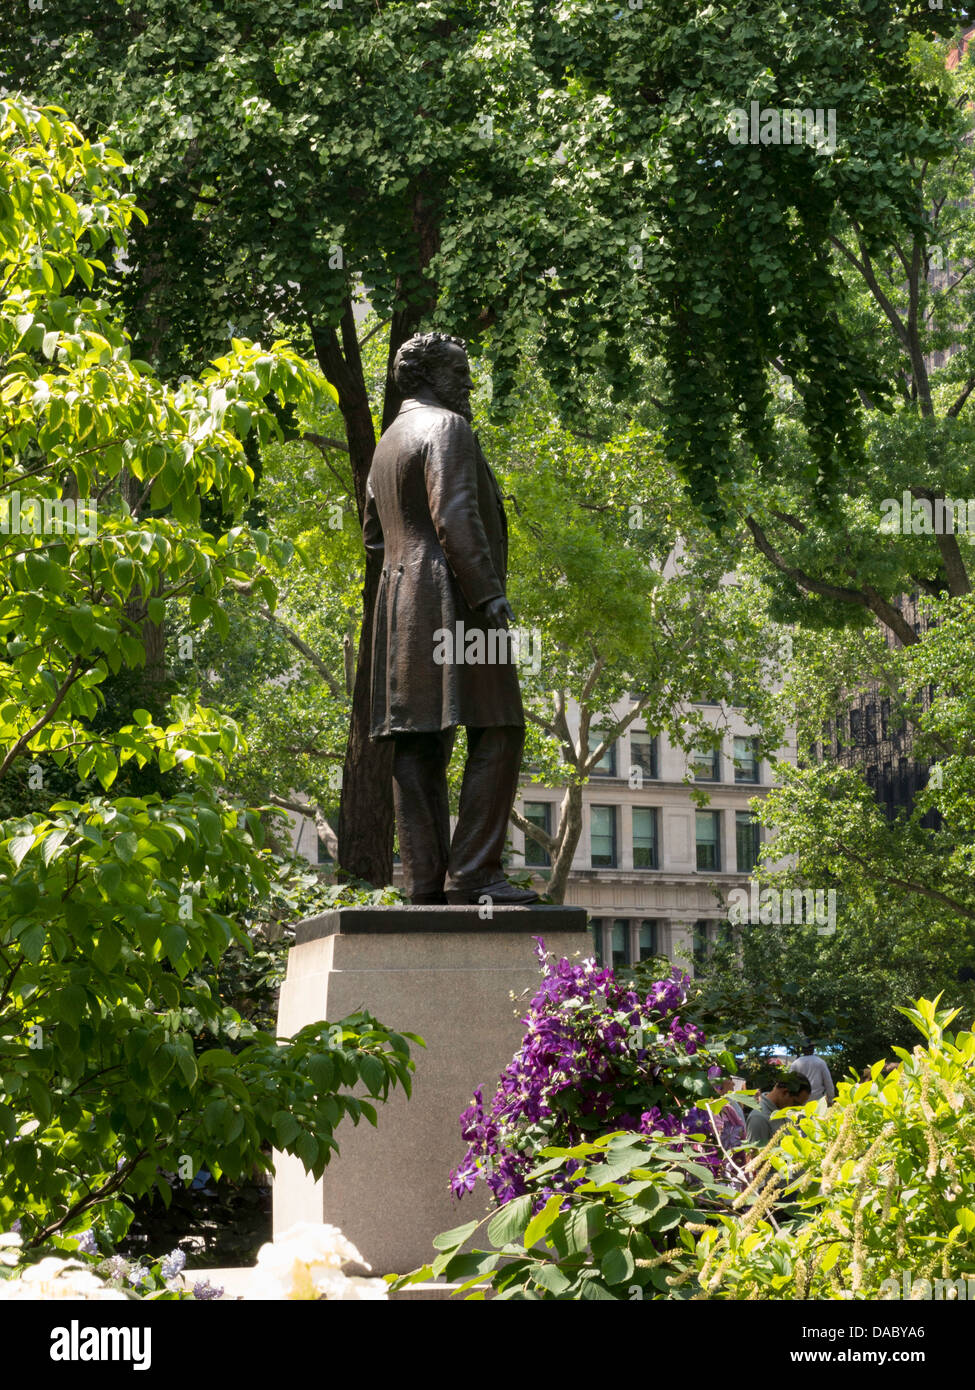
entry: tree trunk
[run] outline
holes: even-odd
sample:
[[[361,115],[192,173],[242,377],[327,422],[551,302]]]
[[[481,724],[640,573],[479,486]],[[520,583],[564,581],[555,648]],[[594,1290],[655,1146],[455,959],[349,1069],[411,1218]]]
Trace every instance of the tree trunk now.
[[[567,786],[561,803],[557,847],[552,856],[552,870],[548,883],[547,892],[554,902],[560,904],[564,902],[568,878],[582,831],[583,788],[581,784],[572,783]]]
[[[344,764],[338,828],[338,867],[343,873],[380,887],[391,882],[394,821],[392,797],[392,744],[388,741],[373,743],[369,737],[371,709],[370,688],[374,605],[382,566],[367,556],[363,589],[363,617],[356,664],[349,735]],[[318,364],[337,391],[345,425],[360,525],[364,514],[366,484],[376,442],[350,296],[346,298],[340,331],[311,327]],[[401,403],[392,378],[392,365],[397,351],[436,303],[436,288],[431,286],[429,294],[405,298],[391,321],[382,420],[383,431],[392,423]],[[422,193],[414,192],[412,213],[421,269],[426,266],[440,244],[434,206]]]
[[[338,832],[338,867],[342,873],[380,887],[392,881],[393,817],[391,769],[392,745],[370,741],[370,672],[374,606],[382,565],[367,558],[363,586],[363,616],[353,694],[350,729],[344,762]],[[337,391],[346,431],[359,523],[363,520],[367,480],[376,440],[358,344],[351,298],[346,299],[340,330],[310,326],[319,366]]]
[[[138,586],[134,586],[124,606],[124,611],[131,621],[138,625],[145,654],[145,666],[140,676],[136,678],[134,693],[140,703],[146,704],[156,716],[160,711],[160,693],[165,686],[167,674],[165,661],[166,635],[164,624],[151,621],[146,610],[146,597]],[[119,476],[120,491],[133,515],[138,515],[139,502],[144,485],[126,469],[122,469]]]

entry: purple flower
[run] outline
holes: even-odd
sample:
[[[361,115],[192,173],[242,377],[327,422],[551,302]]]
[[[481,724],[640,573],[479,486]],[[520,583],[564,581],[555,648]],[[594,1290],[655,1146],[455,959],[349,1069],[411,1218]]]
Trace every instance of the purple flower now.
[[[88,1254],[95,1254],[99,1253],[93,1230],[90,1228],[80,1234],[77,1238],[78,1243],[77,1248],[78,1252]]]
[[[222,1298],[224,1293],[224,1288],[211,1285],[210,1280],[194,1283],[192,1290],[193,1297],[198,1300],[203,1301],[208,1301]]]
[[[186,1253],[177,1247],[162,1260],[160,1267],[161,1276],[166,1280],[173,1279],[183,1271],[186,1263]]]
[[[460,1198],[467,1192],[474,1192],[479,1168],[472,1162],[467,1162],[453,1171],[450,1176],[450,1187],[455,1196]]]
[[[451,1190],[459,1197],[474,1190],[479,1174],[499,1204],[530,1191],[536,1208],[545,1200],[541,1193],[572,1191],[577,1164],[563,1166],[534,1185],[529,1175],[539,1161],[538,1150],[548,1145],[567,1146],[615,1129],[674,1137],[692,1133],[710,1135],[702,1110],[680,1113],[678,1077],[705,1040],[699,1028],[682,1022],[677,1011],[686,1002],[689,980],[679,969],[653,985],[644,999],[620,985],[611,969],[598,967],[591,958],[578,964],[548,956],[539,937],[534,946],[544,973],[523,1021],[525,1031],[521,1047],[500,1076],[493,1098],[486,1102],[480,1087],[461,1118],[461,1131],[469,1149],[450,1177]],[[703,1146],[688,1140],[695,1153]]]

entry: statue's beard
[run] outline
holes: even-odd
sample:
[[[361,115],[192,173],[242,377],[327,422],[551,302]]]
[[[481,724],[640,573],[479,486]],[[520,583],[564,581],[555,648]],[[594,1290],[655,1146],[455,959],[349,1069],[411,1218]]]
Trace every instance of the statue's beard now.
[[[437,397],[446,408],[459,414],[470,423],[472,419],[472,411],[469,391],[438,386],[436,390]]]

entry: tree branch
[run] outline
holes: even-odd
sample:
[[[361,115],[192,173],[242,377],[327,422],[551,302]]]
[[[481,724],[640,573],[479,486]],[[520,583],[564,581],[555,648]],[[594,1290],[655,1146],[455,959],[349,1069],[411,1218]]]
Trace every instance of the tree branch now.
[[[513,808],[509,818],[515,826],[521,830],[530,838],[542,846],[551,854],[556,848],[558,843],[555,837],[525,818],[520,812]]]
[[[269,803],[281,809],[289,811],[314,821],[319,836],[325,843],[330,855],[337,861],[338,853],[338,839],[336,833],[326,819],[317,805],[305,804],[273,794],[268,797]]]
[[[790,564],[773,546],[754,517],[746,517],[745,522],[760,552],[779,570],[805,591],[870,610],[898,637],[905,646],[915,644],[918,638],[901,613],[873,589],[853,589],[831,584],[818,580],[799,568]]]
[[[35,723],[32,727],[19,738],[9,751],[0,766],[0,778],[4,775],[12,763],[42,728],[46,726],[54,716],[62,703],[68,691],[80,676],[81,658],[75,657],[72,661],[66,678],[48,709]]]
[[[276,616],[265,604],[259,610],[262,616],[276,625],[284,637],[314,668],[323,678],[330,692],[335,698],[342,699],[345,693],[343,689],[319,655],[291,627]]]

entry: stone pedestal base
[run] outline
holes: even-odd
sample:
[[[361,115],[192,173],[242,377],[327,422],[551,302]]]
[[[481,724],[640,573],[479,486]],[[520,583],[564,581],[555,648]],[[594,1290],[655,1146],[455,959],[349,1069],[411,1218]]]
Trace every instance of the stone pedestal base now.
[[[561,907],[495,908],[491,920],[481,920],[478,907],[344,908],[300,923],[280,998],[278,1032],[283,1038],[320,1019],[334,1022],[363,1007],[390,1028],[418,1033],[428,1046],[414,1049],[416,1069],[412,1099],[397,1090],[379,1109],[379,1128],[344,1120],[335,1134],[340,1150],[318,1183],[306,1174],[299,1160],[277,1153],[273,1197],[274,1231],[278,1235],[298,1221],[326,1222],[338,1226],[379,1274],[408,1272],[433,1258],[432,1237],[484,1212],[484,1193],[472,1194],[460,1208],[449,1192],[448,1176],[466,1151],[457,1123],[479,1084],[489,1098],[499,1075],[521,1042],[526,999],[511,999],[536,990],[541,979],[531,937],[538,935],[557,956],[589,952],[585,910]]]

